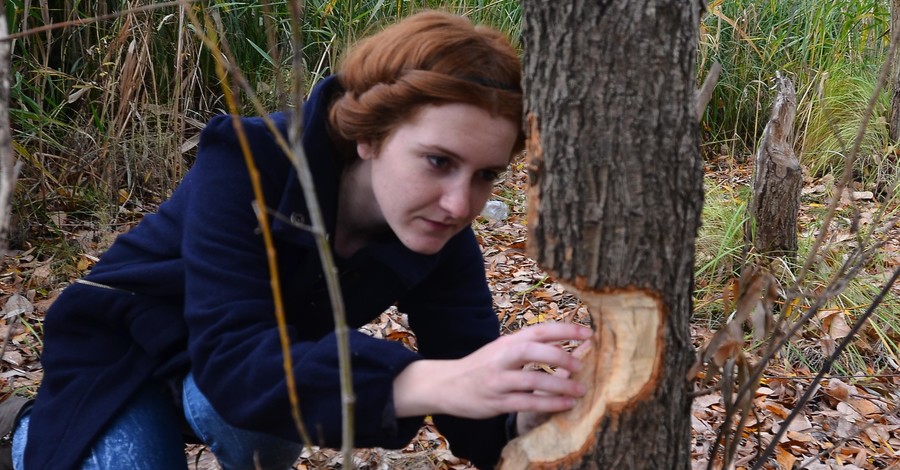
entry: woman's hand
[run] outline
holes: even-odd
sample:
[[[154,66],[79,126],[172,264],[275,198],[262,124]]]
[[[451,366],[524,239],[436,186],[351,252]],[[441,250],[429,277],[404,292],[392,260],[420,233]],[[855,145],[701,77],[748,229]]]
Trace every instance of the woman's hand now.
[[[548,412],[530,411],[520,411],[516,417],[516,431],[517,435],[522,435],[526,433],[547,421],[552,414]],[[571,354],[576,358],[580,360],[589,352],[592,346],[592,342],[586,341],[578,346]],[[572,373],[568,370],[559,367],[552,375],[563,378],[568,378]]]
[[[422,360],[412,363],[394,379],[394,403],[398,417],[432,414],[446,414],[461,417],[480,419],[511,412],[525,412],[548,413],[563,411],[574,407],[575,399],[585,394],[585,386],[567,377],[581,367],[581,361],[553,343],[565,340],[586,340],[593,334],[589,328],[573,324],[547,323],[523,329],[516,333],[499,338],[467,356],[457,360]],[[529,363],[545,364],[566,372],[553,375],[538,371],[522,369]]]

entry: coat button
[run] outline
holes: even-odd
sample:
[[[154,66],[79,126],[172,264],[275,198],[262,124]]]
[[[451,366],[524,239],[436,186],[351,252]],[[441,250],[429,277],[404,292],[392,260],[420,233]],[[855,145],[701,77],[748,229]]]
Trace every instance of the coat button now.
[[[305,217],[304,215],[299,213],[293,212],[290,216],[290,221],[295,225],[305,225]]]

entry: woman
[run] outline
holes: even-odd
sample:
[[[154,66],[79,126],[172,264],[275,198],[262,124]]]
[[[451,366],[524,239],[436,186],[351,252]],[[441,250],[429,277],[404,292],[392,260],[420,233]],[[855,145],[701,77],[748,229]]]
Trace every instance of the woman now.
[[[508,420],[524,432],[544,413],[568,409],[585,390],[576,381],[522,369],[529,362],[547,363],[570,373],[580,362],[551,343],[566,339],[586,340],[589,330],[572,325],[541,325],[500,339],[480,252],[470,225],[490,195],[493,181],[522,147],[520,65],[514,50],[500,34],[446,13],[424,12],[390,27],[352,49],[338,73],[316,85],[304,107],[304,145],[339,271],[350,326],[360,327],[394,304],[407,314],[420,346],[417,354],[398,344],[350,331],[357,446],[405,447],[429,413],[455,453],[483,468],[494,466],[508,437]],[[185,467],[182,430],[208,444],[224,468],[289,468],[301,451],[286,389],[265,250],[253,206],[252,189],[231,117],[219,116],[203,130],[196,163],[168,202],[115,242],[86,278],[66,289],[46,315],[43,360],[45,376],[33,407],[21,410],[12,440],[15,469],[116,468],[164,469]],[[303,193],[291,164],[260,119],[243,119],[271,217],[302,414],[315,445],[340,446],[341,414],[337,353],[330,307],[313,236],[293,222],[309,220]],[[287,115],[271,116],[285,134]]]

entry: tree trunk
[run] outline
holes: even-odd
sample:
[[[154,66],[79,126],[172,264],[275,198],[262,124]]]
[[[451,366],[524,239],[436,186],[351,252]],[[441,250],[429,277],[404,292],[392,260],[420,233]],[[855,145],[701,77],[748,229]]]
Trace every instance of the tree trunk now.
[[[751,231],[753,244],[758,253],[769,256],[785,256],[792,259],[796,257],[798,239],[797,225],[802,184],[802,172],[799,161],[793,150],[793,124],[796,107],[796,95],[793,84],[788,78],[779,76],[776,85],[777,93],[772,109],[771,116],[766,126],[758,149],[753,179],[753,190],[750,202],[750,214],[755,225],[755,230]]]
[[[702,206],[702,175],[695,104],[695,57],[701,3],[695,0],[567,1],[525,0],[524,5],[523,37],[525,42],[524,73],[528,135],[529,207],[529,251],[539,264],[587,305],[595,328],[594,347],[578,375],[591,389],[572,411],[554,416],[547,423],[511,442],[504,451],[501,468],[687,469],[690,461],[690,391],[686,375],[695,355],[689,332],[695,242]]]

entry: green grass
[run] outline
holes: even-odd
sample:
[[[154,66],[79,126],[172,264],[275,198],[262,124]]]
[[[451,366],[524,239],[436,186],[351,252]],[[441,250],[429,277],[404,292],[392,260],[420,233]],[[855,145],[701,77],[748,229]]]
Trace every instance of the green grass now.
[[[196,26],[174,6],[27,36],[15,43],[11,111],[19,156],[27,163],[21,175],[26,184],[47,187],[50,193],[68,194],[71,186],[90,186],[112,203],[100,209],[114,216],[119,190],[142,198],[171,192],[191,160],[191,154],[180,152],[180,145],[199,131],[198,124],[225,109],[212,55],[193,32],[215,27],[251,86],[269,112],[290,105],[291,61],[291,18],[287,1],[253,2],[218,0],[207,4],[192,4],[193,12],[210,22]],[[513,0],[475,1],[362,1],[306,0],[301,28],[305,82],[309,85],[332,72],[347,45],[390,22],[424,8],[440,8],[468,15],[475,21],[489,23],[517,37],[522,7]],[[44,24],[46,18],[58,23],[124,10],[138,2],[89,0],[62,4],[46,0],[6,2],[10,30],[14,32]],[[70,207],[75,201],[54,195],[46,204]],[[257,113],[244,98],[243,113]]]
[[[753,159],[773,100],[772,81],[777,72],[790,78],[798,91],[794,149],[808,179],[832,175],[839,179],[875,89],[876,79],[890,44],[890,4],[884,0],[718,0],[710,3],[710,11],[702,20],[697,70],[701,79],[714,61],[723,64],[723,72],[701,123],[704,153],[709,159],[725,154],[737,162]],[[707,189],[702,228],[697,243],[697,309],[694,320],[717,325],[728,315],[720,298],[738,273],[745,253],[743,235],[746,194],[714,182]],[[883,196],[897,193],[900,161],[889,138],[890,89],[880,91],[853,167],[854,190],[868,190],[878,193],[887,207],[897,207],[898,198],[888,199]],[[896,362],[900,307],[889,303],[879,309],[864,338],[870,347],[853,346],[837,366],[843,372],[865,371],[864,364],[877,368]],[[880,285],[878,276],[890,268],[876,255],[863,272],[851,281],[841,295],[829,301],[828,308],[847,309],[848,322],[861,312],[854,306],[867,305]],[[822,247],[802,287],[814,291],[825,286],[855,245],[852,240]],[[811,325],[797,345],[784,352],[794,363],[821,362],[812,352],[822,337]],[[803,202],[812,217],[811,226],[801,227],[799,263],[808,256],[825,209],[808,206],[808,199]],[[847,233],[854,214],[849,208],[842,208],[835,220],[835,229]],[[795,267],[778,275],[783,286],[790,286],[799,269]]]
[[[695,279],[696,287],[695,296],[699,300],[694,315],[696,321],[704,320],[716,327],[729,312],[725,312],[723,303],[712,299],[719,298],[730,282],[740,271],[744,253],[743,231],[747,218],[747,209],[746,202],[750,190],[745,186],[736,186],[707,181],[706,192],[702,217],[703,222],[696,243]]]
[[[820,176],[841,166],[873,90],[875,73],[884,61],[890,39],[888,32],[890,21],[889,3],[883,0],[809,0],[781,1],[743,0],[719,1],[710,3],[710,12],[702,21],[699,55],[699,69],[705,71],[714,60],[724,65],[722,74],[703,121],[707,146],[715,152],[724,144],[735,156],[747,158],[754,152],[767,118],[772,96],[770,85],[777,72],[790,77],[797,91],[796,153],[813,174]],[[862,148],[861,156],[884,154],[887,142],[886,116],[888,99],[886,91],[881,98]],[[834,136],[841,135],[844,145]]]

